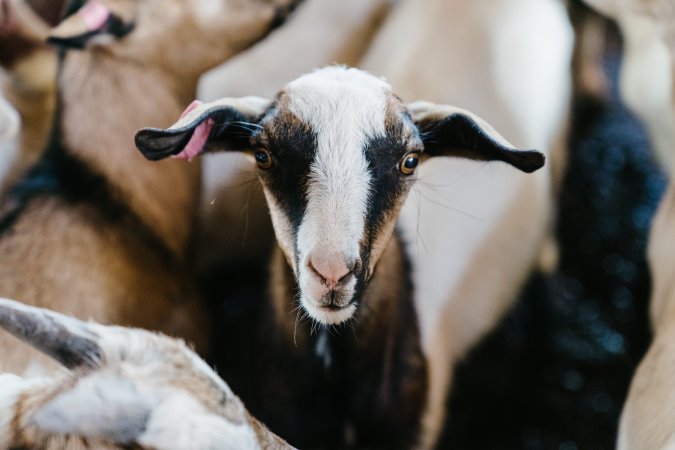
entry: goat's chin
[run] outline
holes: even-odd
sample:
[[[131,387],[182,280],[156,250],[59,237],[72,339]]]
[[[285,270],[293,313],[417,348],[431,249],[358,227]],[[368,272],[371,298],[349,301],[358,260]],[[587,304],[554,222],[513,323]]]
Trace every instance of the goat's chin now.
[[[353,317],[356,309],[356,305],[352,303],[342,308],[338,309],[321,306],[315,302],[303,296],[301,302],[303,308],[311,318],[322,324],[329,325],[336,325],[344,322]]]

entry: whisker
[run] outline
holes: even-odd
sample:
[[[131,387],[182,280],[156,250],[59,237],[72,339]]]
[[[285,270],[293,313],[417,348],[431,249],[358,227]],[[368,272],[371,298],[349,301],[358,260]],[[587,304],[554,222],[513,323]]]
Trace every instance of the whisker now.
[[[415,189],[416,192],[422,197],[429,202],[454,212],[456,212],[466,217],[482,222],[483,219],[461,210],[433,199],[425,195],[419,190]]]

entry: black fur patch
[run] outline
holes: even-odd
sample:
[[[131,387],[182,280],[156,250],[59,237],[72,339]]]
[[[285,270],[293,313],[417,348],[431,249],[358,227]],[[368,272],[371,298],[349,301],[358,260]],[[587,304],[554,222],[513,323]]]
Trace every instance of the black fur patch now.
[[[69,153],[62,143],[58,129],[54,133],[43,155],[28,173],[10,191],[5,200],[0,213],[0,237],[11,231],[14,224],[31,202],[39,198],[56,197],[70,205],[87,205],[91,207],[92,214],[105,223],[122,223],[131,228],[136,236],[150,246],[169,263],[174,261],[175,257],[161,240],[122,200],[119,195],[102,175],[96,172],[81,160]]]
[[[518,150],[502,145],[485,132],[482,127],[464,114],[453,114],[438,120],[430,120],[419,123],[422,137],[425,147],[425,152],[430,156],[452,156],[484,161],[503,161],[527,173],[535,172],[545,164],[545,156],[540,152],[533,150]]]
[[[315,157],[317,149],[317,137],[315,132],[312,128],[291,113],[282,113],[278,115],[273,107],[265,115],[272,118],[267,120],[261,133],[253,137],[252,141],[254,146],[266,147],[273,158],[272,168],[265,170],[258,170],[262,183],[266,185],[289,220],[296,236],[307,206],[306,187],[311,164]]]
[[[360,301],[367,283],[365,271],[369,266],[372,246],[386,225],[386,220],[397,220],[390,215],[397,214],[413,182],[413,178],[402,174],[399,169],[399,163],[403,157],[410,149],[404,122],[392,122],[387,124],[385,136],[371,137],[364,148],[364,152],[371,176],[371,186],[367,214],[365,222],[365,235],[360,247],[361,256],[363,263],[361,273],[357,274],[357,283],[355,289],[354,301]]]
[[[313,332],[311,324],[302,321],[296,326],[297,345],[285,330],[285,324],[278,323],[270,310],[271,300],[259,302],[247,316],[251,321],[248,325],[220,323],[221,328],[234,329],[238,326],[239,332],[226,335],[223,342],[237,342],[235,352],[223,351],[224,358],[217,369],[256,417],[297,448],[342,449],[346,448],[395,449],[411,449],[419,435],[420,418],[426,403],[427,383],[427,366],[420,345],[418,324],[412,298],[412,285],[409,277],[404,277],[378,300],[383,308],[370,316],[350,323]],[[326,366],[324,357],[316,352],[317,340],[327,338],[327,349],[332,360],[330,365]],[[288,321],[295,318],[293,299],[298,290],[292,287],[286,294],[288,307]],[[282,262],[289,285],[294,286],[293,276],[288,265]],[[409,273],[405,262],[401,273]]]

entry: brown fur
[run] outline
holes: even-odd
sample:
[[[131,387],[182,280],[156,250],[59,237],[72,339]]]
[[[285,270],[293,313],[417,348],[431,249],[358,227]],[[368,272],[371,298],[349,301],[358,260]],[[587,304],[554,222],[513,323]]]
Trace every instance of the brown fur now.
[[[160,2],[146,0],[132,3],[104,1],[115,12],[126,18],[128,5],[138,6],[136,30],[121,41],[66,54],[61,71],[60,92],[63,102],[60,119],[63,143],[70,153],[107,180],[114,196],[129,208],[127,216],[136,220],[108,222],[94,206],[67,203],[52,195],[43,195],[33,200],[7,232],[0,236],[0,294],[38,305],[106,323],[116,323],[164,331],[183,336],[203,349],[207,332],[194,287],[188,276],[187,251],[195,219],[200,182],[199,165],[168,161],[153,163],[145,160],[134,147],[133,136],[139,127],[168,125],[193,95],[198,75],[264,35],[278,5],[288,3],[281,0],[275,4],[252,2],[240,5],[241,16],[223,14],[223,31],[231,40],[201,25],[187,1]],[[1,371],[24,372],[37,359],[35,354],[18,348],[3,333],[0,345],[8,350],[0,363]],[[179,37],[178,41],[169,42],[169,37]],[[225,26],[232,21],[232,31]]]
[[[5,299],[0,299],[3,318],[14,317],[26,327],[19,327],[22,331],[59,327],[59,332],[50,337],[54,341],[80,339],[89,339],[88,347],[95,347],[100,358],[92,364],[75,367],[72,372],[61,372],[50,377],[37,380],[25,380],[5,375],[8,389],[0,392],[0,402],[4,407],[0,414],[0,445],[4,448],[29,448],[38,450],[61,449],[116,449],[165,448],[178,448],[190,439],[198,439],[200,443],[220,444],[231,449],[235,443],[254,449],[255,443],[263,449],[289,449],[293,448],[271,432],[247,411],[239,399],[222,380],[181,341],[140,330],[107,327],[91,322],[86,324],[42,309],[27,309]],[[123,412],[128,401],[137,402],[137,408],[149,408],[138,415],[145,423],[130,422]],[[115,394],[104,399],[88,397],[97,392],[109,392],[113,386],[122,386],[121,402],[117,405]],[[81,417],[82,412],[100,408],[100,402],[111,403],[109,412],[101,418],[94,411]],[[43,342],[29,331],[20,337],[39,348]],[[162,436],[167,428],[175,428],[176,433],[171,436],[181,442],[168,444]],[[81,411],[76,412],[58,409],[73,402],[81,404]],[[183,420],[193,420],[192,425],[183,428]],[[167,405],[173,406],[176,411],[165,414]],[[185,410],[175,404],[176,399],[185,406]],[[196,430],[206,431],[206,438],[202,439],[201,432]],[[56,416],[62,423],[52,423]],[[217,429],[223,434],[214,434]]]

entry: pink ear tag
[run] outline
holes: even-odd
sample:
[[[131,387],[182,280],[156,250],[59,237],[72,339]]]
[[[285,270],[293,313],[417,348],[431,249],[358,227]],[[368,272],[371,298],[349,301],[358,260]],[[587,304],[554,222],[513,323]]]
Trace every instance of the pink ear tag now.
[[[103,4],[96,0],[90,0],[76,13],[84,22],[88,31],[96,31],[103,28],[111,14],[110,10]]]
[[[214,121],[209,118],[196,127],[190,139],[181,152],[171,157],[177,159],[182,159],[190,161],[201,152],[205,144],[214,125]],[[193,110],[204,103],[198,100],[194,100],[181,115],[180,118],[184,117]]]

